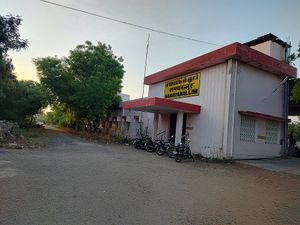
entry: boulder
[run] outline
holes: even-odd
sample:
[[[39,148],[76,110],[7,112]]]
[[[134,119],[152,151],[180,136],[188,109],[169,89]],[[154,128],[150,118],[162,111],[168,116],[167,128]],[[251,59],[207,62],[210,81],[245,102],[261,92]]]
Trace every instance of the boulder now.
[[[18,124],[17,123],[4,120],[0,120],[0,137],[7,137],[12,136],[12,133],[14,129],[19,128]]]

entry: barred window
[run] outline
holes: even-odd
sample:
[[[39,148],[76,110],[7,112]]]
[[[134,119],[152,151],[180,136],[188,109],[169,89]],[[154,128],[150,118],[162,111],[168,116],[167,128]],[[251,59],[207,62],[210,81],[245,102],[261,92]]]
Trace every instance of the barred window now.
[[[256,138],[256,118],[251,116],[247,116],[241,115],[240,132],[240,140],[242,141],[251,142],[255,142]]]
[[[279,128],[279,122],[275,121],[267,120],[266,123],[266,144],[278,144]]]

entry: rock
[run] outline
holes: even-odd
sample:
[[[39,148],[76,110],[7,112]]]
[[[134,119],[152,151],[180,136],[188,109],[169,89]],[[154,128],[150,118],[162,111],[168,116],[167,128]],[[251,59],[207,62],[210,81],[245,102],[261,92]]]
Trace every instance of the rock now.
[[[0,137],[11,137],[13,136],[12,133],[14,129],[19,128],[18,124],[17,123],[4,120],[0,120]]]
[[[23,149],[23,146],[22,145],[18,145],[17,144],[16,149]]]
[[[5,146],[10,149],[14,149],[19,145],[17,143],[9,143]]]
[[[4,146],[5,147],[9,149],[23,149],[23,146],[16,143],[9,143]]]

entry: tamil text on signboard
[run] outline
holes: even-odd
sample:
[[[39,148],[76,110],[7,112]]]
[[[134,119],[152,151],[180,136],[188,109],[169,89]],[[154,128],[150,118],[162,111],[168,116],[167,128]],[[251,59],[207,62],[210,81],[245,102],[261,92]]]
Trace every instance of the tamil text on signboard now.
[[[197,96],[199,95],[200,83],[200,73],[195,73],[197,74],[194,74],[178,78],[171,80],[166,81],[165,85],[165,89],[164,92],[165,98],[170,99],[182,98],[186,97]]]

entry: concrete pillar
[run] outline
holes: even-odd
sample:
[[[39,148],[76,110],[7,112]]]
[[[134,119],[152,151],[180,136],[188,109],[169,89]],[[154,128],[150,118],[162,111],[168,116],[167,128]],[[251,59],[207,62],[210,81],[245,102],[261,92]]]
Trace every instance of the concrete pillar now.
[[[153,126],[152,136],[152,140],[156,140],[156,137],[158,129],[159,115],[159,113],[154,113]]]
[[[180,112],[177,112],[176,130],[175,137],[175,144],[177,144],[181,142],[182,133],[183,123],[183,119],[184,113],[179,111]]]

